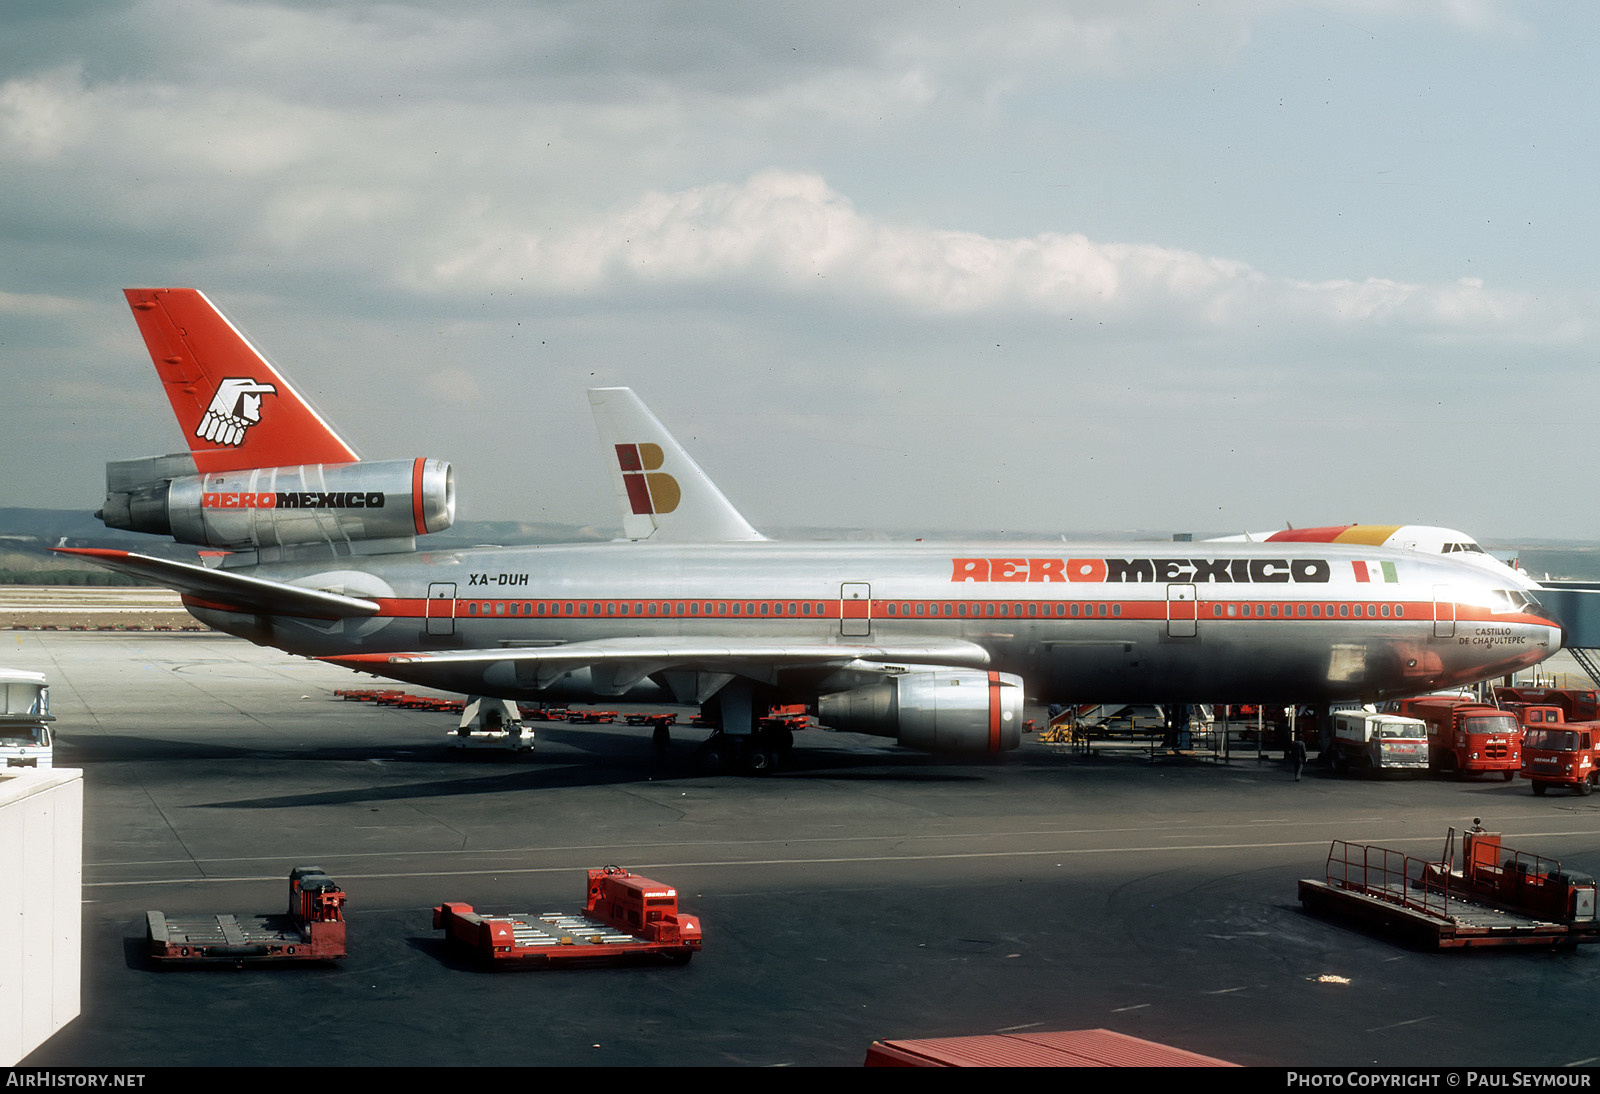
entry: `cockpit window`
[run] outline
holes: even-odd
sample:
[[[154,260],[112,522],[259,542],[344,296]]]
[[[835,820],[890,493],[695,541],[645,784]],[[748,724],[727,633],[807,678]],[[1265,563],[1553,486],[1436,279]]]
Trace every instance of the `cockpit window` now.
[[[1441,553],[1486,553],[1483,548],[1474,542],[1464,543],[1447,543],[1443,544]]]
[[[1535,607],[1539,604],[1534,598],[1521,590],[1507,589],[1495,589],[1490,592],[1490,611],[1497,614],[1522,611]]]

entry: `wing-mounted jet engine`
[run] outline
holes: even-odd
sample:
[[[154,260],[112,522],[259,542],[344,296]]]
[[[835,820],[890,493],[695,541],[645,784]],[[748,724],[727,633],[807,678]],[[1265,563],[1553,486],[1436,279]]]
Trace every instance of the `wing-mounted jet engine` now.
[[[894,738],[902,745],[935,752],[984,754],[1013,749],[1019,746],[1024,700],[1023,680],[1014,674],[963,668],[934,668],[903,672],[867,686],[820,696],[816,705],[818,720],[832,728]]]

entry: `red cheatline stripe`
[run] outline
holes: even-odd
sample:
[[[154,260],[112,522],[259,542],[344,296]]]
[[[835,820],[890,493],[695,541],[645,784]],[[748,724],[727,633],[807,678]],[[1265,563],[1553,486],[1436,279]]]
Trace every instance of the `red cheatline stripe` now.
[[[1022,623],[1079,622],[1112,625],[1120,622],[1165,621],[1167,601],[893,601],[901,613],[887,615],[887,601],[864,602],[808,599],[683,599],[590,597],[572,598],[509,597],[502,595],[457,597],[452,606],[455,620],[499,619],[674,620],[763,623],[779,620],[795,622],[837,621],[848,604],[850,619],[868,618],[891,624],[957,623],[1004,627]],[[1311,601],[1200,601],[1202,630],[1224,623],[1393,623],[1404,626],[1435,621],[1433,601],[1319,600]],[[1484,606],[1444,603],[1440,619],[1461,624],[1536,625],[1555,626],[1549,621],[1529,614],[1493,614]],[[372,598],[379,606],[379,618],[423,618],[430,614],[428,598]],[[184,598],[197,606],[231,610],[222,597],[209,598],[190,593]],[[904,614],[903,607],[923,605],[925,615]],[[1363,615],[1338,615],[1339,609],[1360,606]],[[1233,615],[1213,613],[1212,608],[1235,611]],[[1384,605],[1391,609],[1388,617],[1376,610]],[[1321,615],[1310,615],[1312,606],[1321,607]],[[1069,614],[1073,604],[1081,609],[1078,616]],[[967,615],[957,613],[957,606],[967,606]],[[1279,615],[1270,615],[1269,607],[1278,606]],[[1026,614],[1030,604],[1038,614]]]
[[[762,619],[780,618],[839,619],[843,606],[849,619],[869,618],[889,622],[950,621],[1002,623],[1079,620],[1107,622],[1166,619],[1166,601],[1036,601],[1019,603],[1014,601],[893,601],[897,608],[920,605],[926,610],[922,616],[900,610],[890,616],[884,601],[873,601],[870,617],[864,609],[866,603],[791,599],[622,598],[586,596],[554,599],[547,597],[510,597],[498,592],[494,595],[456,597],[457,603],[532,605],[527,611],[495,613],[551,617],[578,617],[580,605],[587,606],[586,617]],[[1433,601],[1319,600],[1309,601],[1199,601],[1201,620],[1209,623],[1289,620],[1317,622],[1379,619],[1379,605],[1403,610],[1403,614],[1380,617],[1405,622],[1433,619]],[[1455,618],[1463,621],[1548,622],[1529,615],[1494,615],[1485,608],[1460,604]],[[423,615],[427,602],[425,598],[376,598],[387,615]],[[1239,614],[1218,616],[1209,612],[1212,607],[1234,607]],[[1337,615],[1338,608],[1361,606],[1363,615]],[[1321,615],[1297,614],[1301,606],[1322,608]],[[1081,611],[1076,617],[1069,611],[1075,604]],[[1271,606],[1279,607],[1279,615],[1270,615]],[[967,607],[965,616],[956,609]]]

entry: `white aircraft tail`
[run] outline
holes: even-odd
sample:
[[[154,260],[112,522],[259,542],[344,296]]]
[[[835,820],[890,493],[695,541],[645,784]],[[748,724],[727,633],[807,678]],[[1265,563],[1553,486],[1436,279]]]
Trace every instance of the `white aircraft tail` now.
[[[683,542],[725,542],[765,540],[743,517],[630,388],[600,388],[588,392],[601,442],[609,449],[612,479],[626,539]]]

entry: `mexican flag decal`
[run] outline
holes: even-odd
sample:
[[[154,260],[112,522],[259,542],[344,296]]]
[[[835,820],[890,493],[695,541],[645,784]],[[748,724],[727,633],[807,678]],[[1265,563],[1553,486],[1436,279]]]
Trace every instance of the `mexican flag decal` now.
[[[1373,582],[1383,582],[1394,583],[1398,581],[1395,564],[1391,562],[1376,562],[1354,561],[1352,564],[1356,581],[1364,583]]]

